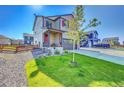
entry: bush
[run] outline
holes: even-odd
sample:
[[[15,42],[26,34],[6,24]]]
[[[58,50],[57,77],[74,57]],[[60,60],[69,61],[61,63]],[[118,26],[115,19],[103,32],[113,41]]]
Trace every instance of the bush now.
[[[48,56],[51,56],[52,54],[51,50],[48,50]]]
[[[54,47],[55,49],[56,45],[54,42],[52,45],[51,43],[51,47]]]
[[[64,53],[67,54],[70,52],[68,50],[64,50]]]
[[[60,51],[59,50],[55,50],[54,54],[59,55],[60,53]]]

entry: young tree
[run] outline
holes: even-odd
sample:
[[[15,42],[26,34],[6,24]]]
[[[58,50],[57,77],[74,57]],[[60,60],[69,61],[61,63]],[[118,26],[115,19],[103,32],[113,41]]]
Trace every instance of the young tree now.
[[[88,33],[84,32],[85,31],[89,28],[98,26],[98,25],[102,23],[95,18],[92,19],[92,21],[91,19],[87,25],[84,25],[86,21],[85,22],[84,14],[85,16],[84,10],[84,6],[80,5],[78,5],[75,7],[74,14],[73,12],[74,18],[73,19],[69,21],[69,30],[67,34],[69,38],[73,40],[73,63],[75,60],[74,61],[75,55],[74,51],[75,47],[75,44],[76,42],[78,46],[80,42],[81,41],[83,41],[81,40],[86,38],[86,34]],[[81,38],[82,37],[84,38]]]
[[[69,21],[69,30],[67,34],[70,40],[71,39],[73,42],[73,62],[75,62],[74,57],[75,59],[75,53],[74,52],[75,48],[75,44],[79,42],[80,40],[80,34],[78,30],[75,28],[78,28],[79,24],[78,24],[76,19],[75,18]]]
[[[89,23],[87,25],[86,22],[85,18],[84,15],[85,17],[84,6],[80,5],[78,5],[75,7],[74,16],[75,14],[75,18],[77,21],[78,26],[79,25],[77,29],[79,31],[80,35],[80,41],[81,41],[87,38],[86,33],[87,35],[87,31],[86,30],[90,28],[96,27],[102,23],[98,20],[99,19],[94,18],[90,20],[89,19]]]

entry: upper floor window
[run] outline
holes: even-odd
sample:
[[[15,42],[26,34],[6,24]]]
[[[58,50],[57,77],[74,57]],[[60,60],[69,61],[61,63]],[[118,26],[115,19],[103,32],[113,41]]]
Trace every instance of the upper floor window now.
[[[93,38],[93,33],[90,33],[89,36],[90,39]]]
[[[33,37],[30,37],[30,40],[33,41]]]
[[[69,24],[67,20],[63,19],[62,22],[62,27],[68,27]]]
[[[27,40],[29,38],[26,36],[24,36],[24,39]]]
[[[52,28],[52,23],[48,21],[46,21],[46,27],[48,28]]]

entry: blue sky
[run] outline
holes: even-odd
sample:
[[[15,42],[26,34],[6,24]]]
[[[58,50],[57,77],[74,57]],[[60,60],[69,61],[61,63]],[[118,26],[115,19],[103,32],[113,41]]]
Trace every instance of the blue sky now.
[[[22,33],[32,33],[32,30],[34,22],[34,13],[41,15],[49,16],[52,15],[57,15],[73,13],[72,12],[75,6],[57,5],[52,5],[50,6],[0,6],[0,34],[7,36],[11,38],[15,38],[18,39],[22,38]],[[120,41],[121,43],[124,39],[124,6],[85,6],[85,17],[88,23],[88,20],[94,18],[94,17],[101,21],[102,24],[99,26],[95,28],[91,28],[94,30],[97,30],[99,34],[99,38],[101,39],[105,37],[109,37],[116,36],[120,37]],[[89,28],[88,30],[90,30]]]

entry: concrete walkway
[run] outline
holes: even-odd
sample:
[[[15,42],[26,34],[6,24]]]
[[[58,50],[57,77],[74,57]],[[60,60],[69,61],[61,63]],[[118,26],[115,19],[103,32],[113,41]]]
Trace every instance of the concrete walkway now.
[[[80,50],[75,50],[75,53],[83,54],[83,55],[87,55],[88,56],[94,57],[100,59],[106,60],[114,63],[117,63],[118,64],[124,65],[124,56],[122,56],[123,54],[122,55],[119,55],[119,53],[117,54],[117,53],[114,53],[114,50],[112,51],[112,54],[107,54],[108,53],[107,50],[101,50],[105,52],[100,52],[100,51],[98,51],[99,49],[97,51],[96,50],[92,50],[90,49],[88,50],[88,49],[80,49]],[[117,52],[116,50],[115,52]],[[114,54],[113,56],[112,54]],[[110,51],[109,51],[110,52]],[[115,56],[116,55],[116,56]]]
[[[94,51],[102,53],[109,55],[115,56],[124,57],[124,51],[120,50],[109,49],[105,49],[93,48],[79,48],[82,50],[87,50]]]

